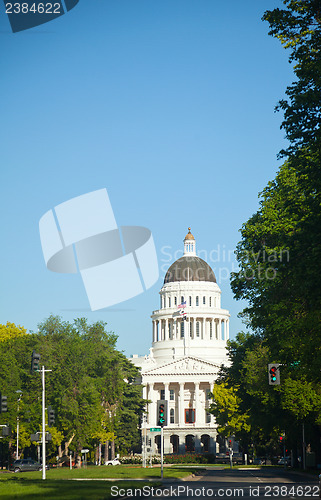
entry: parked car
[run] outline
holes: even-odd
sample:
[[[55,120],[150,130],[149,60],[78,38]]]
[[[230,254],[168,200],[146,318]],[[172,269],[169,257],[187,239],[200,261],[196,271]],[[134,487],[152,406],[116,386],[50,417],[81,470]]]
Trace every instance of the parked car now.
[[[12,465],[11,468],[14,472],[35,471],[41,471],[42,469],[42,464],[29,458],[27,459],[23,459],[15,460]]]
[[[106,465],[111,466],[120,465],[121,463],[118,459],[114,458],[116,459],[106,461],[105,464]]]
[[[277,463],[279,465],[283,465],[290,466],[291,464],[291,458],[289,457],[283,457],[279,459]]]

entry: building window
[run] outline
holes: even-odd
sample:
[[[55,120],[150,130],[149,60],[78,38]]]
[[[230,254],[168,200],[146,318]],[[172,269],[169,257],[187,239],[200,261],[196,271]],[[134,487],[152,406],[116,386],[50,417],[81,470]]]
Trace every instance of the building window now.
[[[200,335],[200,324],[197,320],[196,325],[196,337],[199,337]]]
[[[206,423],[211,423],[211,415],[210,413],[206,411]]]
[[[189,306],[192,306],[192,298],[190,295],[189,300]]]
[[[165,389],[162,389],[160,392],[160,398],[161,400],[165,400]]]
[[[195,409],[186,409],[185,412],[185,423],[195,423]]]
[[[184,321],[181,321],[181,338],[184,338]]]
[[[169,297],[169,307],[171,307],[171,297]]]
[[[207,297],[203,296],[203,305],[207,304],[206,303],[206,298]]]
[[[210,322],[210,339],[212,339],[212,333],[213,335],[212,328],[212,322]]]
[[[173,401],[175,400],[175,394],[173,389],[170,389],[170,400]]]
[[[210,389],[206,389],[206,400],[210,400],[211,398],[211,393]]]
[[[174,410],[175,409],[170,409],[170,423],[173,424],[174,424],[175,417]]]
[[[177,305],[177,298],[175,295],[174,300],[174,305]]]
[[[170,322],[168,324],[168,331],[169,339],[173,338],[172,337],[171,326],[172,326]]]
[[[193,334],[193,328],[191,320],[189,324],[190,324],[190,338],[192,338]]]
[[[196,296],[196,306],[199,306],[199,298],[200,297]]]
[[[211,308],[212,304],[212,297],[209,297],[209,305]]]
[[[184,296],[181,296],[181,304],[183,304],[184,300]]]

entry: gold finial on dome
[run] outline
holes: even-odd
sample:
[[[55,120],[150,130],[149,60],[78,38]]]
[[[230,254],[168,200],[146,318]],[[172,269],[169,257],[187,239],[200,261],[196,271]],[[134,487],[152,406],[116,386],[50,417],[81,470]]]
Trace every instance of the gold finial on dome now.
[[[188,233],[185,237],[185,240],[195,240],[194,236],[192,235],[190,231],[191,231],[191,227],[188,227]]]

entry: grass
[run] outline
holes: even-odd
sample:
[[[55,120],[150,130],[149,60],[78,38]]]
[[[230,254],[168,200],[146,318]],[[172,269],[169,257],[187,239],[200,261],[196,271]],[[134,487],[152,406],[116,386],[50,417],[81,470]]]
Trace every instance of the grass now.
[[[160,479],[161,469],[157,467],[150,469],[123,465],[110,467],[89,467],[85,469],[76,469],[70,470],[66,468],[52,469],[46,472],[46,481],[42,480],[42,472],[8,473],[0,473],[0,500],[18,499],[25,500],[93,500],[106,500],[116,496],[111,494],[120,488],[127,490],[131,489],[161,485]],[[181,469],[174,467],[164,468],[164,478],[183,478],[196,470],[192,468],[187,469]],[[115,481],[105,481],[109,478],[115,478]],[[135,479],[144,479],[147,481],[135,481]],[[124,481],[124,479],[132,479],[132,481]]]

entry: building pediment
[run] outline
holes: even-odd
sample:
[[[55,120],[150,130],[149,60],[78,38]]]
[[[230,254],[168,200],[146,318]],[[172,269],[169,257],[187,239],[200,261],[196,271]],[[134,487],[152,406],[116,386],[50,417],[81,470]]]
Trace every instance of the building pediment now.
[[[143,376],[150,375],[169,375],[173,374],[180,375],[205,375],[203,374],[217,375],[220,368],[219,364],[212,363],[208,361],[205,361],[193,356],[185,356],[185,357],[175,360],[171,362],[160,365],[160,366],[148,368],[143,371]]]

